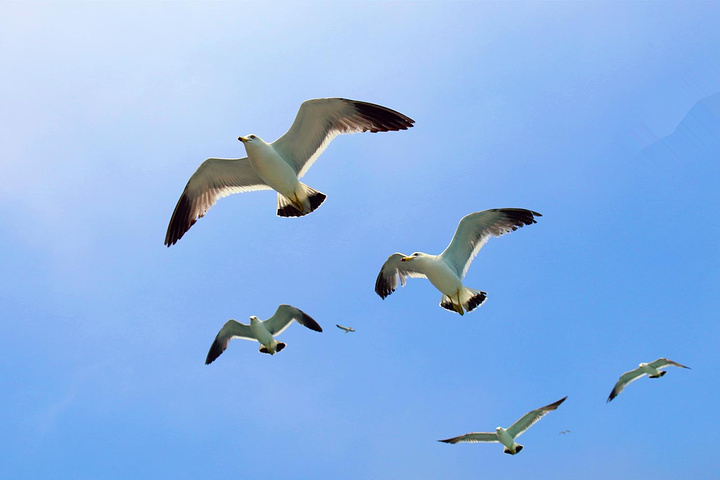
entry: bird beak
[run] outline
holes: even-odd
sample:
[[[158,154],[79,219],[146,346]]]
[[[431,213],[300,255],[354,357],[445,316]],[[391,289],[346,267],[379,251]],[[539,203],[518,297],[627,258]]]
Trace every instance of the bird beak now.
[[[244,143],[248,141],[247,140],[245,137],[241,136],[237,138],[239,139],[238,140]]]
[[[413,257],[407,256],[406,257],[402,257],[401,260],[401,261],[406,262],[404,261],[409,261],[413,259]]]

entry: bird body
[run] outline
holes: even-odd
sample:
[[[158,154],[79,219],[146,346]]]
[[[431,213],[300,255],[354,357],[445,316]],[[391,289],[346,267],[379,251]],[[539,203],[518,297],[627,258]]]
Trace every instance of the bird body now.
[[[269,354],[275,354],[277,351],[278,341],[274,338],[272,334],[266,327],[264,323],[257,316],[250,316],[250,329],[255,339],[263,346],[267,349]]]
[[[440,255],[432,255],[420,252],[416,252],[409,256],[399,253],[391,254],[382,267],[375,284],[375,291],[383,299],[396,290],[399,281],[403,287],[406,282],[406,277],[414,277],[427,278],[442,294],[440,306],[463,315],[465,311],[469,312],[481,305],[487,297],[488,293],[463,286],[462,280],[475,256],[490,237],[502,235],[525,225],[536,223],[535,217],[542,215],[530,210],[514,208],[503,208],[476,212],[463,217],[459,223],[454,236],[447,248]]]
[[[525,446],[517,443],[515,440],[548,413],[556,409],[566,400],[567,396],[555,402],[531,411],[524,415],[507,429],[501,427],[497,427],[494,432],[474,432],[443,440],[439,440],[440,442],[453,444],[462,442],[477,443],[501,443],[504,447],[503,452],[509,454],[514,455],[520,452]]]
[[[274,142],[268,143],[254,134],[238,138],[245,146],[247,157],[234,159],[208,158],[191,177],[175,207],[166,234],[165,243],[168,247],[174,244],[221,198],[232,194],[253,191],[274,189],[277,193],[277,215],[285,217],[303,216],[317,209],[327,196],[299,181],[336,135],[370,131],[370,133],[404,130],[413,127],[414,120],[398,112],[382,106],[364,102],[339,98],[320,98],[303,102],[291,127],[285,134]]]
[[[507,431],[501,427],[496,427],[496,434],[500,443],[504,444],[504,453],[512,454],[513,455],[517,453],[525,447],[515,442],[514,437],[510,435]]]
[[[348,333],[357,331],[355,329],[351,327],[347,327],[336,324],[337,327],[342,330],[347,334]]]
[[[234,320],[228,320],[218,333],[207,355],[206,364],[210,364],[223,353],[232,339],[237,338],[259,342],[261,345],[258,351],[272,355],[282,350],[287,344],[277,341],[275,337],[283,332],[294,321],[314,331],[322,332],[320,325],[311,317],[301,310],[289,305],[280,305],[273,316],[264,321],[255,316],[250,316],[250,325],[243,324]]]

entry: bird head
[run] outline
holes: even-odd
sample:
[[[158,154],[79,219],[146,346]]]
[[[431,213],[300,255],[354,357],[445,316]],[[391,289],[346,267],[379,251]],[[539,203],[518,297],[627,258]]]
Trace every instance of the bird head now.
[[[402,256],[401,261],[405,262],[414,260],[415,259],[424,255],[424,254],[420,252],[416,252],[412,254],[413,255],[403,257]]]
[[[647,363],[640,363],[639,366],[640,368],[644,367],[648,365]]]
[[[250,316],[250,320],[251,324],[256,323],[261,321],[258,317],[254,316]]]
[[[262,139],[254,134],[249,134],[251,135],[237,137],[239,138],[237,139],[242,142],[244,144],[252,144],[253,142],[262,141]]]
[[[498,433],[503,430],[502,427],[496,427],[496,433]]]

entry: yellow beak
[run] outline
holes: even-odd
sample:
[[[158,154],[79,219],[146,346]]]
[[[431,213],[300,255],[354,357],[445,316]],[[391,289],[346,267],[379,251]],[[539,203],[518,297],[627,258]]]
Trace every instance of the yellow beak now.
[[[401,261],[409,261],[413,259],[415,257],[408,256],[406,256],[401,258]]]
[[[244,143],[248,141],[246,137],[241,136],[237,138],[239,139],[238,140]]]

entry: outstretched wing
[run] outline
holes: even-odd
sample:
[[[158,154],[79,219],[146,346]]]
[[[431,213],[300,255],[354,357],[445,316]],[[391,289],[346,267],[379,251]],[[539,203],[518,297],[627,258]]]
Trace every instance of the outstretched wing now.
[[[633,370],[626,372],[621,376],[615,385],[608,398],[606,402],[610,402],[612,400],[629,384],[645,375],[641,368],[638,368]]]
[[[657,369],[671,365],[682,368],[690,369],[691,368],[673,361],[666,358],[660,358],[648,364]]]
[[[401,260],[405,255],[401,253],[393,253],[386,261],[383,265],[376,280],[375,291],[381,298],[385,298],[395,291],[398,285],[398,278],[403,287],[406,283],[406,277],[417,278],[425,278],[424,274],[410,268],[413,262],[402,262]]]
[[[559,405],[563,403],[566,400],[567,396],[553,403],[534,410],[527,413],[507,429],[507,431],[513,438],[517,438],[549,412],[557,409]]]
[[[188,182],[176,206],[171,218],[164,243],[169,247],[177,242],[199,218],[205,215],[218,199],[236,193],[257,190],[266,190],[271,189],[260,178],[252,168],[247,158],[233,159],[210,158],[203,162]]]
[[[371,133],[404,130],[413,126],[414,120],[400,113],[385,107],[369,103],[339,98],[321,98],[303,102],[291,127],[286,133],[271,145],[294,168],[299,178],[303,176],[336,135],[370,131]]]
[[[463,442],[476,443],[500,443],[496,433],[492,432],[474,432],[447,439],[438,441],[452,444]]]
[[[320,325],[311,317],[299,309],[289,305],[280,305],[273,316],[263,322],[268,331],[274,336],[278,335],[284,331],[290,324],[294,320],[300,324],[310,329],[318,332],[322,332]]]
[[[210,364],[225,351],[231,339],[236,338],[241,338],[246,340],[257,341],[248,325],[242,324],[234,320],[228,320],[218,333],[208,353],[205,364]]]
[[[440,256],[455,272],[460,278],[464,277],[470,264],[484,244],[493,236],[497,237],[523,226],[536,223],[535,217],[542,215],[530,210],[514,208],[503,208],[501,209],[492,209],[470,214],[461,219],[454,236],[450,243]]]

